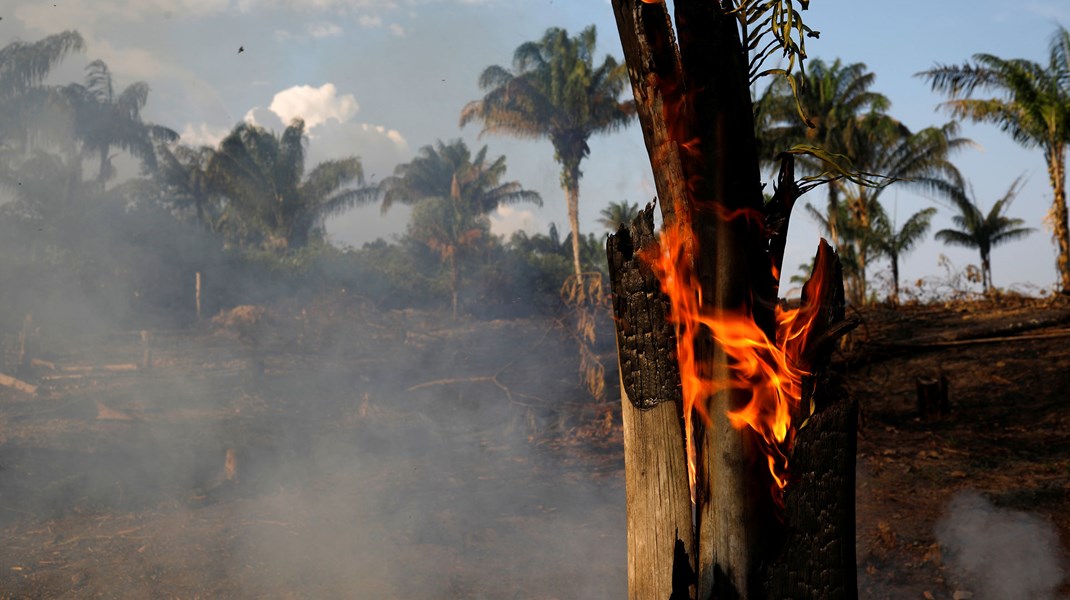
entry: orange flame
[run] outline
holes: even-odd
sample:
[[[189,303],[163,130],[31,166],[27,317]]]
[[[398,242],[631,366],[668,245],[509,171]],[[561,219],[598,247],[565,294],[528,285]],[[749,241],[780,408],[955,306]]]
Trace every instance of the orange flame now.
[[[757,433],[774,481],[772,492],[776,501],[782,506],[783,492],[790,480],[788,459],[800,421],[812,414],[813,406],[802,407],[803,377],[809,374],[801,361],[807,338],[820,311],[817,303],[795,309],[776,308],[776,339],[771,341],[746,308],[738,310],[718,310],[704,305],[699,280],[693,268],[692,258],[698,250],[695,238],[686,224],[664,228],[659,237],[658,256],[643,256],[652,267],[671,304],[670,319],[675,327],[681,380],[691,495],[695,498],[695,452],[692,419],[696,412],[708,421],[708,401],[721,390],[747,390],[750,395],[744,406],[728,413],[729,421],[738,429],[749,427]],[[730,380],[717,380],[711,376],[712,365],[699,363],[695,342],[704,337],[713,340],[729,357]],[[825,275],[819,267],[810,283],[821,289]]]

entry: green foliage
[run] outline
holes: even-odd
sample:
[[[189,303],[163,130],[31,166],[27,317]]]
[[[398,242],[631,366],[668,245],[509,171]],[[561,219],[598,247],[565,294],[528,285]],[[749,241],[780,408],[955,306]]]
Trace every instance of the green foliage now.
[[[807,58],[805,43],[807,37],[818,38],[820,33],[812,29],[803,22],[801,11],[808,9],[809,0],[733,0],[732,7],[739,21],[743,40],[749,59],[748,65],[749,77],[752,83],[763,76],[772,75],[780,77],[779,81],[788,86],[796,100],[795,107],[800,115],[805,119],[804,108],[798,97],[798,81],[795,77],[795,67],[799,66],[798,73],[805,73],[804,62]],[[777,54],[788,60],[785,66],[762,70],[768,59]]]

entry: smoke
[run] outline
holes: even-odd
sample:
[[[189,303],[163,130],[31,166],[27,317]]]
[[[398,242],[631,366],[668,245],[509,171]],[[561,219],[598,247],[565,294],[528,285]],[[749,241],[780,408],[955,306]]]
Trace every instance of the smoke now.
[[[973,591],[977,600],[1003,600],[1017,598],[1040,600],[1053,600],[1057,598],[1057,590],[1065,576],[1065,554],[1053,525],[1042,518],[1025,512],[1000,509],[978,492],[960,492],[950,501],[945,516],[937,523],[936,534],[945,559],[961,579],[960,585]]]

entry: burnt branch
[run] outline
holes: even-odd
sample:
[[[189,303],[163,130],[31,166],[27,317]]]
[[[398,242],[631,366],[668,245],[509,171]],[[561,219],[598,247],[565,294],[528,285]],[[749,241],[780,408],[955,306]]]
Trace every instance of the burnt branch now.
[[[776,279],[779,286],[791,213],[797,199],[802,195],[795,180],[794,155],[787,153],[780,153],[777,158],[781,163],[772,199],[764,207],[766,235],[768,239],[768,246],[767,250]]]

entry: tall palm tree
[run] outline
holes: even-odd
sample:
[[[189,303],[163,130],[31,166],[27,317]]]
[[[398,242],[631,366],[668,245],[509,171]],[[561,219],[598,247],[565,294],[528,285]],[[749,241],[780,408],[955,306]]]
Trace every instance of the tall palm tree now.
[[[594,63],[596,32],[593,24],[574,37],[570,37],[565,29],[549,28],[540,40],[522,44],[515,50],[512,70],[496,65],[486,68],[480,76],[479,85],[486,93],[482,99],[468,103],[461,112],[461,127],[475,120],[483,124],[482,133],[502,133],[526,139],[550,139],[555,151],[555,159],[561,167],[561,185],[565,191],[573,243],[573,268],[578,277],[581,273],[578,203],[581,162],[589,153],[588,139],[595,134],[619,130],[629,123],[635,113],[634,101],[621,101],[620,96],[627,89],[628,77],[625,66],[607,55],[598,67]]]
[[[984,213],[975,201],[963,195],[956,202],[960,214],[951,218],[957,229],[944,229],[937,232],[935,238],[947,244],[977,249],[980,252],[984,292],[988,292],[992,285],[990,255],[992,248],[1007,242],[1022,239],[1035,230],[1022,226],[1025,220],[1008,217],[1005,214],[1014,198],[1020,190],[1022,179],[1021,175],[1012,184],[1004,196],[997,201],[988,212]]]
[[[864,121],[867,116],[883,114],[891,104],[888,98],[871,90],[876,76],[862,63],[843,64],[839,58],[830,64],[816,58],[808,61],[806,71],[793,73],[791,82],[784,78],[775,78],[756,104],[757,116],[756,121],[761,160],[769,162],[780,152],[797,145],[817,147],[832,155],[842,155],[853,161],[861,139],[858,129],[867,125]],[[841,181],[829,182],[827,215],[831,217],[829,234],[835,245],[839,245],[839,225],[836,221],[837,207],[844,188]],[[815,156],[801,155],[798,161],[799,168],[809,175],[818,175],[826,170],[826,165]],[[799,115],[800,108],[806,117],[805,122]],[[872,127],[876,121],[870,120],[867,126]]]
[[[492,162],[487,160],[487,146],[482,147],[473,157],[464,141],[457,139],[446,144],[440,140],[433,146],[421,147],[413,161],[396,167],[394,175],[383,180],[378,188],[382,191],[384,212],[395,202],[415,205],[409,228],[409,236],[425,244],[438,255],[447,268],[452,314],[457,315],[461,265],[490,234],[488,215],[504,203],[531,202],[541,205],[539,193],[523,189],[517,181],[502,182],[506,169],[505,157],[501,156]]]
[[[0,49],[0,101],[5,107],[0,113],[0,143],[5,143],[13,138],[25,140],[26,125],[37,113],[50,104],[49,100],[54,92],[51,88],[42,88],[41,85],[53,68],[71,53],[84,51],[84,40],[77,31],[64,31],[31,43],[15,41]]]
[[[600,211],[601,218],[598,221],[609,230],[614,232],[618,230],[621,225],[629,225],[635,219],[639,212],[639,207],[638,203],[630,203],[626,201],[621,201],[617,202],[612,202]]]
[[[155,142],[171,142],[178,139],[178,134],[169,128],[144,122],[141,117],[141,112],[147,101],[149,90],[148,84],[142,81],[132,83],[120,92],[116,92],[111,71],[103,61],[95,60],[86,67],[85,83],[67,85],[66,92],[74,111],[76,135],[82,140],[84,154],[97,157],[99,164],[97,183],[102,190],[107,181],[114,176],[111,148],[117,147],[138,158],[147,169],[156,169]]]
[[[950,99],[941,105],[957,118],[997,125],[1017,142],[1027,148],[1040,147],[1044,152],[1053,194],[1053,203],[1049,214],[1053,227],[1053,236],[1058,247],[1057,269],[1061,293],[1070,294],[1070,232],[1066,202],[1065,174],[1066,146],[1070,136],[1070,32],[1059,26],[1050,41],[1048,65],[1044,66],[1035,62],[1022,59],[1005,59],[983,53],[975,54],[970,62],[959,65],[940,65],[918,74],[930,81],[933,90],[945,93]],[[973,94],[981,90],[995,92],[994,98],[976,98]]]
[[[912,250],[924,237],[930,227],[932,217],[936,213],[936,209],[930,207],[913,214],[901,227],[897,229],[893,219],[889,218],[886,211],[880,210],[874,216],[874,227],[873,248],[877,254],[888,258],[891,264],[893,280],[893,290],[890,299],[893,304],[899,304],[899,259]]]
[[[321,162],[305,175],[304,121],[296,118],[280,135],[246,122],[239,124],[221,141],[217,150],[208,162],[207,175],[212,184],[228,200],[224,215],[225,225],[242,243],[256,243],[275,249],[298,249],[323,236],[326,219],[370,198],[369,189],[349,187],[353,183],[363,185],[363,172],[360,159],[353,157]]]

